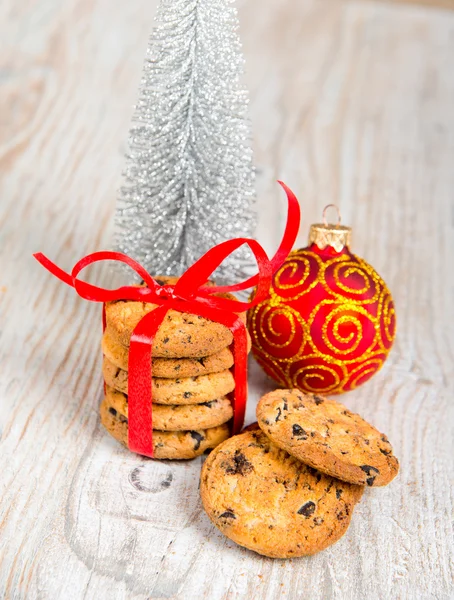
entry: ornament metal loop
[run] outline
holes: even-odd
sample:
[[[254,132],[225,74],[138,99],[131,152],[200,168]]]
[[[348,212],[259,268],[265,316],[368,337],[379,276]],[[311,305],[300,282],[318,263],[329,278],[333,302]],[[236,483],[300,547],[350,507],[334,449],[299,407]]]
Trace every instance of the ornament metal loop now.
[[[338,220],[336,225],[339,226],[341,222],[341,214],[339,208],[336,204],[333,203],[326,205],[323,210],[322,216],[323,220],[323,224],[328,227],[328,223],[326,217],[326,213],[329,208],[335,208],[337,215]]]

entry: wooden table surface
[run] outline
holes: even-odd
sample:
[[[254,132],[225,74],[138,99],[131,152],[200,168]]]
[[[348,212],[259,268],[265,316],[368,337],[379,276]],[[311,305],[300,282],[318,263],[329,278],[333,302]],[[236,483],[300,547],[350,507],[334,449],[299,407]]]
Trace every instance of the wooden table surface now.
[[[453,596],[453,406],[454,90],[454,13],[434,6],[354,0],[245,0],[238,4],[248,72],[258,179],[260,218],[258,238],[270,252],[275,248],[283,228],[285,202],[274,180],[281,177],[299,194],[304,212],[299,242],[305,244],[309,224],[318,220],[325,203],[338,202],[346,224],[353,226],[353,250],[375,266],[396,297],[398,338],[386,366],[371,382],[342,399],[389,435],[401,463],[401,475],[387,488],[367,490],[343,540],[315,557],[282,561],[263,558],[228,541],[210,523],[200,504],[198,486],[201,459],[177,463],[146,460],[125,451],[99,426],[98,407],[101,397],[100,308],[78,299],[71,289],[55,282],[30,256],[40,249],[66,268],[89,251],[110,247],[116,192],[119,183],[126,137],[155,6],[150,0],[4,0],[0,5],[2,51],[0,55],[0,153],[1,176],[0,251],[0,454],[0,598],[10,599],[246,599],[446,599]],[[253,364],[248,419],[252,421],[257,397],[273,386]],[[105,285],[110,278],[107,271],[99,275]]]

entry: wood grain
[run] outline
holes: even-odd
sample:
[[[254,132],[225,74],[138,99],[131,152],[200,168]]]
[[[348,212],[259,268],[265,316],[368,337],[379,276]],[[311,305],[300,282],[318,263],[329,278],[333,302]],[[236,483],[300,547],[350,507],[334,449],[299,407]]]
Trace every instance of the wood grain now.
[[[454,0],[379,0],[385,2],[398,3],[418,5],[422,6],[426,8],[433,8],[453,10],[454,8]]]
[[[349,0],[243,1],[239,4],[254,127],[260,211],[259,238],[269,251],[275,248],[283,228],[285,206],[274,180],[280,177],[296,190],[304,206],[300,242],[304,245],[309,224],[319,219],[324,204],[335,201],[354,231],[353,250],[377,267],[395,296],[398,319],[398,340],[384,369],[363,388],[344,396],[344,402],[388,434],[401,461],[401,475],[387,488],[367,491],[346,536],[332,548],[309,559],[282,561],[263,558],[236,546],[213,528],[201,508],[197,489],[201,460],[185,463],[144,460],[123,450],[99,427],[97,409],[101,396],[100,311],[51,279],[30,256],[40,249],[67,269],[86,252],[109,246],[125,141],[156,2],[141,0],[41,0],[1,3],[0,188],[0,403],[0,598],[19,600],[50,599],[276,599],[448,599],[453,592],[453,352],[454,136],[454,14],[432,8]],[[248,420],[253,420],[255,400],[273,386],[252,363]],[[105,285],[112,275],[105,269],[96,277]]]

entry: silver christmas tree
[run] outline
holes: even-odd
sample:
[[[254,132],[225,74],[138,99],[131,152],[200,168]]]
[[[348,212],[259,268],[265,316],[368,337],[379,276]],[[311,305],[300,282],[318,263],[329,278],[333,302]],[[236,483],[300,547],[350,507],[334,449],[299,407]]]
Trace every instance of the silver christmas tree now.
[[[161,0],[146,56],[138,101],[130,134],[124,185],[121,189],[117,211],[117,248],[138,260],[153,274],[180,274],[213,245],[232,237],[253,235],[256,223],[250,126],[247,115],[248,95],[241,81],[244,65],[238,33],[237,11],[229,0]],[[217,272],[217,280],[235,282],[248,271],[250,260],[247,248],[235,253]]]

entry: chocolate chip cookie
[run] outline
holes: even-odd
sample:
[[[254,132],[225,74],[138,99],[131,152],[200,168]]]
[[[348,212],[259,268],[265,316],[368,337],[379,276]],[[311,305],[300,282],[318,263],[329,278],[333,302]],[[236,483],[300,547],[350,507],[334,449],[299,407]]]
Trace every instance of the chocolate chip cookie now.
[[[257,419],[262,430],[279,446],[298,459],[320,471],[351,483],[372,486],[386,486],[398,473],[399,463],[386,436],[381,433],[361,417],[350,411],[339,402],[319,395],[305,394],[295,389],[273,391],[262,397],[257,406]]]
[[[234,360],[233,355],[230,349],[226,347],[218,352],[205,357],[195,358],[152,358],[152,372],[155,377],[169,378],[188,377],[196,376],[219,372],[232,367]],[[105,331],[102,340],[102,349],[105,356],[116,366],[126,371],[128,370],[128,349],[115,338],[115,334],[109,326]]]
[[[233,409],[230,401],[227,397],[222,397],[213,401],[200,404],[182,405],[173,405],[153,404],[153,429],[164,431],[173,431],[206,429],[218,426],[228,422],[233,417]],[[125,394],[106,385],[106,394],[105,398],[109,411],[113,414],[112,408],[119,415],[128,418],[128,398]]]
[[[201,494],[203,505],[213,523],[228,537],[237,543],[268,557],[285,558],[314,554],[336,542],[347,531],[355,504],[360,500],[364,488],[340,481],[318,472],[291,456],[272,442],[261,430],[242,433],[227,440],[217,447],[206,460],[201,473]]]
[[[197,404],[211,401],[232,392],[235,386],[234,377],[229,369],[221,372],[193,377],[173,379],[152,377],[152,386],[153,402],[160,404]],[[106,384],[126,394],[128,393],[128,372],[117,367],[104,356],[103,365],[103,374]]]
[[[161,459],[190,459],[202,454],[208,449],[213,448],[229,437],[229,426],[225,424],[220,426],[206,429],[185,431],[153,431],[153,446],[154,458]],[[127,418],[116,412],[105,400],[101,403],[100,410],[101,423],[114,438],[128,448],[128,423]]]
[[[233,336],[230,330],[223,325],[196,315],[169,310],[160,326],[153,343],[153,356],[169,358],[204,357],[219,352],[233,342]],[[158,306],[152,303],[127,300],[119,300],[117,301],[107,302],[105,306],[107,326],[115,332],[115,336],[122,345],[129,347],[132,332],[142,318]],[[172,283],[176,282],[175,278],[157,277],[157,282]],[[236,300],[232,294],[219,294],[220,297]],[[246,322],[245,312],[240,317]]]

